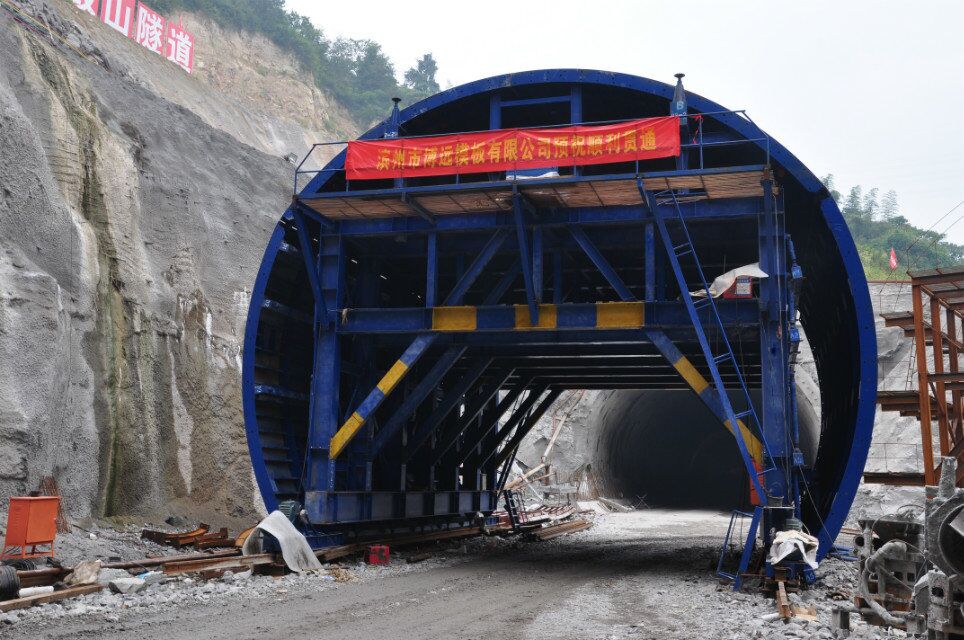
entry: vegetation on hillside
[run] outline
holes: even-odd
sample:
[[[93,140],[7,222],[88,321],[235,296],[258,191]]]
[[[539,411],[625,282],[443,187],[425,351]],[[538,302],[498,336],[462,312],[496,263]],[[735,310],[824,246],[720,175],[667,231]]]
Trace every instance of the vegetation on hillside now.
[[[939,266],[964,264],[964,246],[944,241],[944,234],[933,230],[926,230],[913,226],[901,213],[896,194],[892,189],[880,196],[878,188],[872,188],[865,193],[860,185],[852,187],[845,198],[836,190],[832,174],[823,178],[823,182],[839,206],[857,246],[868,279],[904,279],[907,269],[924,269]],[[893,247],[899,266],[892,272],[889,266],[890,252]]]
[[[334,96],[363,128],[386,117],[390,113],[392,97],[400,97],[406,105],[437,92],[440,88],[435,78],[437,65],[431,53],[426,54],[404,74],[405,82],[399,85],[393,65],[377,43],[369,40],[340,39],[330,40],[307,17],[286,10],[284,0],[154,0],[151,4],[154,9],[166,14],[178,9],[204,14],[223,26],[263,35],[283,49],[291,52],[314,78],[318,86]]]

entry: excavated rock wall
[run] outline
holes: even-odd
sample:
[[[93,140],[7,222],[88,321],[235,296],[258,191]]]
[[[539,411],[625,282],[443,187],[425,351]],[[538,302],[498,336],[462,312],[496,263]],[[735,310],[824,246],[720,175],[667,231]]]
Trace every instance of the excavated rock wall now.
[[[270,232],[290,197],[292,166],[280,156],[305,150],[308,142],[352,133],[348,118],[305,77],[298,77],[291,60],[257,39],[244,40],[268,66],[258,74],[245,57],[232,58],[233,37],[202,21],[187,19],[198,36],[197,73],[194,77],[63,2],[20,1],[17,5],[50,27],[57,39],[33,34],[0,10],[0,280],[0,497],[34,490],[42,475],[56,476],[70,516],[204,514],[206,518],[251,517],[262,507],[254,485],[244,437],[240,392],[240,355],[249,291]],[[300,111],[291,103],[270,103],[270,95],[298,86],[291,99],[309,105]],[[272,65],[288,68],[280,78]]]

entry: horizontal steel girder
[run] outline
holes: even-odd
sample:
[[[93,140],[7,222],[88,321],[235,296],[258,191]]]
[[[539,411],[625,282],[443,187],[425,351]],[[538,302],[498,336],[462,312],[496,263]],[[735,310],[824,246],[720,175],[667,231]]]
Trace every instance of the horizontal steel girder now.
[[[471,306],[423,308],[417,307],[408,308],[348,309],[342,311],[338,332],[347,334],[358,333],[470,332],[482,331],[585,330],[614,330],[619,329],[691,327],[684,306],[679,302],[627,303],[545,304],[539,306],[540,311],[538,326],[529,324],[528,308],[523,305]],[[756,326],[759,322],[758,306],[755,300],[720,300],[717,307],[725,326]]]

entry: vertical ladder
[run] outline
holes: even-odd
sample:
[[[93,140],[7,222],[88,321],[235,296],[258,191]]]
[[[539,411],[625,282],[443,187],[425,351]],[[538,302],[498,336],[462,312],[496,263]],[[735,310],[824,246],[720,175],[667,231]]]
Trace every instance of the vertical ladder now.
[[[669,190],[675,214],[662,212],[654,195],[644,189],[642,178],[638,177],[637,184],[640,193],[652,213],[676,279],[691,322],[694,328],[724,415],[735,437],[752,486],[762,501],[767,495],[759,478],[766,473],[756,468],[739,425],[741,420],[749,418],[748,422],[760,435],[768,463],[770,458],[766,450],[766,441],[746,385],[709,288],[674,190]],[[745,406],[744,410],[735,413],[720,372],[720,366],[725,364],[732,366],[736,376]],[[697,271],[704,296],[694,301],[684,276],[680,261],[683,257],[689,259]],[[720,339],[715,353],[709,341],[704,323],[700,316],[700,311],[706,311],[710,325],[717,330]],[[671,225],[676,234],[671,234]]]
[[[520,493],[513,490],[505,490],[504,495],[507,512],[513,529],[517,529],[528,521],[524,501]]]

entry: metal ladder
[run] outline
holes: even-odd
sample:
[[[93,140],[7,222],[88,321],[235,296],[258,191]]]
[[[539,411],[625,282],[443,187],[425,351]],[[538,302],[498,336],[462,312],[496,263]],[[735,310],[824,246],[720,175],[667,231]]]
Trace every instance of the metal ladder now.
[[[518,492],[511,490],[504,490],[504,495],[506,508],[513,530],[527,523],[526,509],[522,496]]]
[[[761,500],[765,500],[766,494],[759,478],[767,472],[758,470],[754,464],[739,424],[741,420],[748,418],[749,425],[757,431],[765,450],[766,444],[760,424],[746,385],[709,288],[674,190],[668,191],[676,215],[661,212],[656,196],[644,188],[642,178],[638,177],[637,187],[652,214],[668,256],[690,319],[695,331],[724,415],[734,434],[752,486]],[[720,365],[731,364],[736,376],[746,409],[739,412],[735,411],[726,390],[720,371]],[[699,276],[699,284],[706,296],[694,301],[681,268],[680,259],[689,257]],[[700,311],[708,311],[709,320],[716,329],[720,337],[719,353],[714,353],[709,341],[704,324],[700,317]],[[675,237],[670,234],[670,225],[674,225],[677,231]]]

